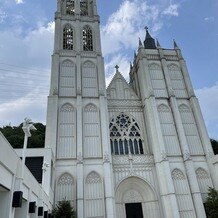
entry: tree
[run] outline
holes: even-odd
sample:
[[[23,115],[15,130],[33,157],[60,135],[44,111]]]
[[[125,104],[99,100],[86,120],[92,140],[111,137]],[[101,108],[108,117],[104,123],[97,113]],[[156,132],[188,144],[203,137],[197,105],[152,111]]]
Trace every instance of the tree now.
[[[65,200],[61,201],[60,201],[53,210],[52,213],[52,214],[54,217],[55,218],[76,218],[76,213],[74,209],[71,205],[69,201]]]
[[[208,218],[217,218],[218,216],[218,191],[213,188],[209,188],[209,191],[208,196],[204,205],[205,205],[205,210]]]
[[[214,139],[209,140],[211,141],[212,147],[214,151],[215,156],[217,153],[218,155],[218,141],[217,141]]]
[[[20,126],[7,126],[0,128],[0,130],[12,146],[14,148],[23,148],[24,137],[24,133],[22,129],[22,124],[18,125]],[[46,126],[41,123],[35,123],[34,125],[37,129],[37,131],[33,131],[31,132],[32,136],[28,139],[28,148],[42,148],[44,147],[45,137],[45,132]]]

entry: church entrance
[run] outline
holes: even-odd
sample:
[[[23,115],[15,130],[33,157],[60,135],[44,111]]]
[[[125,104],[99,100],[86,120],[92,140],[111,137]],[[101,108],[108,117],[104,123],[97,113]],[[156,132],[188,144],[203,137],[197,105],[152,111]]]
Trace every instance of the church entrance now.
[[[127,203],[126,205],[125,203],[126,214],[126,218],[143,218],[142,204],[140,203]]]

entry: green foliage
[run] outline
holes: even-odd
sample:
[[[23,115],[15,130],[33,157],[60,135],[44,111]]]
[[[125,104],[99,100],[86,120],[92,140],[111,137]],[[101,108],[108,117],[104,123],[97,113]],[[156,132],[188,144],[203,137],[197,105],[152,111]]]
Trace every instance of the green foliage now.
[[[209,191],[207,199],[204,205],[205,206],[205,210],[208,218],[218,218],[218,191],[213,188],[209,188]]]
[[[218,155],[218,141],[214,140],[216,139],[212,139],[210,140],[214,151],[215,156],[217,153]]]
[[[55,218],[76,218],[76,213],[74,209],[71,205],[69,201],[65,200],[64,200],[60,202],[59,202],[53,210],[52,213]]]
[[[14,148],[23,148],[24,137],[24,133],[22,129],[22,124],[18,125],[20,126],[7,126],[0,128],[0,130],[12,146]],[[37,130],[35,131],[31,131],[32,136],[28,139],[28,148],[42,148],[44,147],[45,137],[45,125],[44,125],[40,123],[35,123],[34,126],[35,126]]]

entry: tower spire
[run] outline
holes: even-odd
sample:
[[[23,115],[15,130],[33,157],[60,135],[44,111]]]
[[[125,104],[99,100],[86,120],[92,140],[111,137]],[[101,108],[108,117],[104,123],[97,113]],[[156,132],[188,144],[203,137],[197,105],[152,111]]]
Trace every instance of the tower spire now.
[[[145,28],[146,32],[146,37],[145,38],[144,45],[145,49],[156,49],[156,46],[155,41],[151,36],[148,30],[148,29],[147,25]]]
[[[179,49],[179,47],[176,42],[175,39],[173,40],[174,46],[175,49]]]
[[[143,46],[140,36],[139,39],[139,48],[143,48]]]

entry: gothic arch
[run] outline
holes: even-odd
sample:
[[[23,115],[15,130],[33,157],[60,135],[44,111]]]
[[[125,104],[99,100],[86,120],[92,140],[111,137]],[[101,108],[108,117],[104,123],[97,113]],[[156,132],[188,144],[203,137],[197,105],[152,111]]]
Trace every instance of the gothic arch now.
[[[173,63],[169,64],[167,66],[169,70],[180,70],[180,68],[177,64]]]
[[[192,110],[188,105],[183,103],[184,104],[179,105],[179,110],[183,126],[187,141],[190,151],[191,155],[203,155],[204,153],[203,147],[200,138],[194,115]]]
[[[69,15],[74,15],[75,13],[75,1],[73,0],[66,0],[66,6],[65,4],[66,10],[66,14]]]
[[[203,201],[205,201],[207,196],[209,187],[213,187],[212,181],[209,174],[204,168],[200,167],[197,169],[196,170],[196,174],[199,186],[200,191],[202,196]]]
[[[84,157],[102,157],[101,134],[100,136],[100,120],[98,107],[94,104],[93,103],[89,103],[83,107],[83,129],[84,127],[83,137]]]
[[[190,112],[191,111],[190,107],[186,104],[183,103],[179,105],[179,111],[184,112]]]
[[[115,116],[110,120],[109,128],[110,132],[110,136],[111,150],[112,154],[119,155],[127,155],[130,153],[129,152],[133,154],[144,154],[144,141],[140,126],[134,117],[128,114],[122,112]]]
[[[165,112],[169,112],[170,110],[169,106],[166,104],[162,103],[158,105],[158,111]]]
[[[177,155],[181,154],[181,151],[179,141],[177,134],[174,120],[172,112],[170,108],[167,104],[161,103],[157,108],[160,122],[161,130],[163,137],[164,142],[167,154],[170,155]]]
[[[128,177],[121,181],[117,187],[115,193],[115,197],[116,209],[119,217],[126,218],[125,205],[131,203],[137,203],[142,205],[143,214],[146,214],[146,217],[153,218],[157,218],[161,217],[160,212],[160,210],[157,196],[155,191],[152,186],[149,185],[145,180],[138,177]]]
[[[75,158],[76,156],[76,110],[73,106],[73,105],[69,103],[65,103],[60,107],[59,120],[58,136],[57,153],[57,158],[61,159],[70,158]]]
[[[93,170],[94,171],[91,171],[86,177],[85,182],[86,184],[89,183],[87,184],[97,183],[101,183],[103,180],[99,173]]]
[[[184,174],[180,169],[176,168],[172,171],[171,175],[172,174],[173,181],[174,180],[181,180],[186,179],[185,175]]]
[[[71,112],[75,110],[74,106],[70,103],[66,103],[64,104],[60,107],[60,111],[65,112],[70,112],[71,110]]]
[[[84,111],[87,112],[98,112],[98,107],[94,104],[92,103],[88,103],[88,104],[84,106]]]
[[[75,62],[73,62],[73,61],[69,59],[66,59],[61,62],[61,66],[65,66],[64,65],[73,67],[76,66]]]
[[[73,26],[71,24],[67,23],[66,23],[63,28],[63,49],[66,50],[73,50],[74,48],[74,31],[75,33]]]
[[[173,180],[175,191],[176,196],[179,209],[180,216],[183,217],[195,217],[195,214],[194,207],[190,191],[188,181],[185,174],[184,175],[183,171],[177,168],[175,168],[171,173],[172,178]]]
[[[151,82],[152,87],[155,95],[157,97],[168,97],[168,95],[166,85],[164,74],[164,73],[160,65],[156,63],[151,63],[149,66],[149,71]]]
[[[89,25],[84,25],[82,30],[82,34],[83,38],[82,39],[83,51],[93,51],[94,49],[94,32],[93,28]]]
[[[91,171],[87,176],[85,180],[85,217],[99,217],[103,218],[105,216],[104,201],[104,194],[103,181],[101,177],[96,171]]]
[[[188,96],[186,87],[183,74],[180,66],[179,66],[175,64],[169,64],[168,67],[169,76],[171,81],[172,89],[173,89],[176,96],[176,97],[183,98],[187,98]]]
[[[98,95],[98,78],[97,69],[95,63],[92,63],[94,62],[87,60],[89,61],[85,61],[82,65],[82,93],[84,97],[97,97]]]
[[[153,62],[155,63],[150,63],[149,65],[149,69],[157,70],[161,70],[161,66],[157,63]]]
[[[65,199],[71,202],[72,206],[74,204],[75,196],[75,182],[73,177],[70,173],[66,172],[61,175],[60,176],[57,181],[56,188],[56,202],[61,201],[64,199]]]
[[[89,60],[87,60],[83,63],[83,67],[88,68],[95,68],[96,67],[95,63]]]

